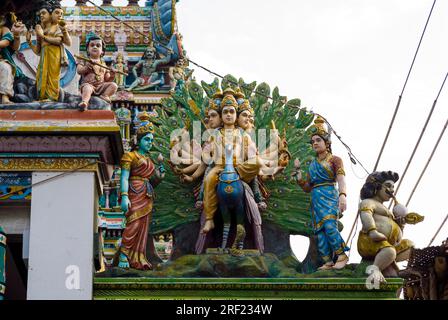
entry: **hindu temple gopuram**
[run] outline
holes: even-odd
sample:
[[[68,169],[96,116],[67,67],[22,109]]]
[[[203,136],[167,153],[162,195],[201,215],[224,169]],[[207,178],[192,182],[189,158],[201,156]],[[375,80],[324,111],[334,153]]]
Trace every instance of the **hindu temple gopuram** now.
[[[197,80],[176,17],[177,0],[147,0],[142,7],[137,0],[129,0],[127,6],[113,6],[111,0],[95,5],[86,0],[76,0],[74,7],[63,7],[59,0],[1,0],[0,9],[0,300],[97,299],[399,299],[448,299],[448,243],[416,250],[412,241],[403,237],[407,224],[423,223],[425,217],[397,202],[393,187],[401,177],[393,171],[375,171],[369,174],[360,192],[359,215],[360,227],[355,237],[362,262],[349,262],[349,243],[341,234],[347,194],[344,162],[331,149],[333,133],[325,118],[306,109],[298,98],[289,99],[267,83],[251,81],[229,74],[210,83]],[[292,234],[309,238],[308,253],[303,261],[298,260],[289,244]],[[407,267],[401,271],[397,263],[408,261]],[[385,205],[389,200],[395,204],[389,209]]]

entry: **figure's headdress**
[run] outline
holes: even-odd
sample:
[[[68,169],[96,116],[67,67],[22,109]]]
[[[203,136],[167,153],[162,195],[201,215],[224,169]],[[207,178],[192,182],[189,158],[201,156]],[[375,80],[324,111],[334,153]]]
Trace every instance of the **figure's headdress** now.
[[[62,7],[60,1],[61,0],[46,0],[45,2],[41,1],[40,9],[45,9],[50,13],[51,13],[56,9],[62,9]]]
[[[90,42],[96,40],[101,40],[102,44],[102,48],[103,52],[102,55],[103,57],[106,52],[106,45],[102,37],[98,35],[93,32],[89,32],[86,36],[86,50],[88,54],[88,50],[89,44]]]
[[[399,179],[399,174],[392,171],[376,171],[368,175],[366,182],[367,183],[376,183],[381,184],[388,180],[390,180],[394,182],[394,183],[398,181]]]
[[[13,24],[17,22],[17,18],[14,12],[7,12],[9,13],[1,14],[0,15],[0,21],[1,25],[0,26],[6,26],[6,27],[11,29],[13,25]]]
[[[209,99],[209,105],[207,109],[205,111],[207,116],[208,111],[210,110],[214,110],[218,112],[220,111],[221,101],[222,103],[223,94],[222,92],[218,90],[212,97],[213,98]]]
[[[320,136],[325,140],[331,143],[331,136],[330,132],[326,130],[325,125],[325,121],[322,117],[318,116],[317,117],[314,121],[314,124],[311,129],[311,136],[315,135],[319,135]]]
[[[141,124],[137,130],[137,136],[140,137],[145,135],[149,133],[152,133],[152,135],[155,131],[153,123],[150,120],[150,116],[146,111],[142,111],[138,116],[139,119]]]
[[[229,106],[233,106],[236,110],[238,113],[239,107],[239,106],[235,96],[236,95],[235,91],[231,88],[230,87],[226,89],[225,89],[223,93],[223,97],[221,101],[220,108],[219,110],[222,111],[222,109]]]
[[[239,114],[247,110],[252,114],[254,114],[254,111],[248,99],[246,99],[243,93],[240,88],[237,88],[235,94],[236,99],[239,106],[238,111]]]
[[[137,129],[137,135],[139,136],[143,136],[149,133],[155,134],[153,133],[155,132],[153,124],[150,122],[147,123],[141,126]]]

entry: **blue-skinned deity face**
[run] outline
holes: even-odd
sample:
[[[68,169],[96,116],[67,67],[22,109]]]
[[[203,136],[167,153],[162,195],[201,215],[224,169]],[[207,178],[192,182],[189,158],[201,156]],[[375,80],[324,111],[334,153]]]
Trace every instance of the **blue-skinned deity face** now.
[[[153,140],[154,138],[152,133],[148,133],[140,139],[139,144],[139,150],[145,153],[148,153],[150,150],[152,146]]]

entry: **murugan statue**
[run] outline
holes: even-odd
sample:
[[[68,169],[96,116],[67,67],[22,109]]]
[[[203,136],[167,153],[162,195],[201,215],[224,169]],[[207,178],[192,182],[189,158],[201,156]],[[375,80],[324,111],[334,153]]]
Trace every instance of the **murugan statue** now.
[[[342,159],[332,154],[330,135],[324,126],[324,121],[321,117],[317,117],[311,136],[310,142],[316,154],[316,158],[312,160],[309,166],[309,170],[305,179],[302,179],[302,174],[300,170],[300,161],[297,159],[295,163],[296,170],[293,174],[297,182],[304,191],[311,193],[311,217],[314,232],[317,236],[318,248],[319,254],[324,263],[318,270],[339,269],[343,269],[348,261],[348,256],[344,253],[349,250],[339,231],[337,222],[341,213],[346,210],[346,191],[345,174]],[[339,191],[334,186],[337,181]]]
[[[67,65],[67,57],[65,51],[64,45],[71,46],[71,39],[66,28],[66,24],[63,18],[63,11],[59,3],[54,1],[48,1],[40,8],[39,13],[40,23],[35,26],[37,45],[33,45],[31,41],[31,32],[28,32],[26,38],[29,45],[35,54],[40,55],[40,60],[38,66],[36,77],[37,96],[39,101],[58,101],[60,87],[59,83],[62,65]]]
[[[121,160],[121,207],[126,216],[126,226],[122,236],[118,266],[122,268],[131,268],[143,270],[153,269],[153,267],[146,257],[146,247],[149,245],[150,252],[155,253],[153,238],[151,237],[148,244],[148,232],[152,219],[152,212],[154,197],[155,197],[153,188],[159,184],[164,177],[165,171],[162,163],[163,159],[160,154],[158,160],[159,164],[157,167],[148,156],[154,140],[154,128],[152,123],[147,121],[150,117],[146,117],[137,132],[137,145],[133,151],[126,153]]]
[[[373,265],[378,268],[373,273],[373,278],[380,282],[385,282],[385,276],[398,276],[398,267],[395,262],[404,261],[408,259],[413,245],[411,241],[406,239],[402,239],[404,224],[409,223],[414,224],[422,221],[423,217],[415,213],[408,213],[407,208],[400,204],[396,204],[391,212],[383,203],[388,201],[394,198],[394,184],[398,181],[399,177],[397,173],[390,171],[372,172],[367,178],[361,190],[361,201],[359,205],[359,209],[362,225],[362,229],[359,234],[358,243],[358,251],[362,258],[366,260],[373,260]]]
[[[87,35],[86,45],[88,57],[87,62],[85,58],[78,64],[77,71],[81,76],[81,82],[80,89],[82,100],[79,105],[81,111],[87,110],[90,99],[92,95],[98,96],[110,104],[111,100],[110,97],[114,95],[117,92],[118,86],[114,81],[116,70],[108,68],[102,58],[104,56],[106,47],[102,38],[95,34],[91,33]]]
[[[183,151],[197,160],[183,169],[173,166],[174,171],[181,176],[181,180],[185,182],[192,182],[203,176],[196,202],[195,207],[202,209],[201,222],[201,230],[195,248],[196,253],[202,253],[206,242],[213,243],[205,239],[215,225],[215,221],[222,222],[222,241],[217,248],[225,253],[228,239],[233,238],[230,234],[232,218],[236,220],[236,233],[234,241],[230,246],[230,253],[234,255],[244,255],[243,249],[245,238],[245,224],[246,216],[251,226],[254,246],[262,253],[264,249],[263,237],[261,231],[261,215],[259,210],[264,210],[267,206],[259,187],[258,175],[264,178],[268,176],[272,177],[283,170],[289,160],[274,162],[275,158],[280,154],[289,154],[286,148],[279,152],[277,143],[276,134],[269,148],[259,155],[250,134],[254,128],[253,110],[248,99],[245,99],[240,88],[233,89],[227,88],[224,92],[218,91],[208,100],[208,106],[205,110],[205,117],[204,121],[209,137],[202,146],[202,155],[195,155],[193,150],[197,147],[189,143],[181,144],[174,140],[176,146],[172,148],[172,160],[178,153]],[[219,210],[220,217],[215,216]],[[285,160],[283,156],[279,158]]]
[[[233,159],[230,161],[235,164],[235,169],[238,174],[240,179],[247,183],[254,179],[257,175],[261,166],[256,155],[256,147],[250,136],[236,126],[239,106],[232,89],[225,90],[222,96],[215,95],[214,99],[219,101],[218,111],[221,116],[223,127],[216,131],[217,136],[212,138],[203,153],[205,158],[211,157],[215,165],[208,173],[204,181],[204,211],[206,219],[202,232],[206,233],[214,228],[213,218],[218,208],[218,196],[216,190],[218,183],[220,174],[228,163],[225,158],[227,145],[230,145],[233,151]],[[246,149],[249,152],[245,153]]]
[[[136,90],[144,90],[159,86],[162,82],[156,70],[159,63],[157,59],[157,55],[156,48],[151,45],[145,51],[140,61],[132,68],[132,72],[136,80],[126,90],[130,91],[135,89]],[[137,70],[141,70],[140,77]]]
[[[0,16],[0,100],[2,104],[7,104],[11,103],[10,98],[14,97],[14,92],[13,88],[14,84],[14,78],[24,76],[20,68],[15,63],[12,57],[13,53],[19,49],[20,43],[20,31],[17,27],[18,21],[13,13],[7,13],[7,14]]]

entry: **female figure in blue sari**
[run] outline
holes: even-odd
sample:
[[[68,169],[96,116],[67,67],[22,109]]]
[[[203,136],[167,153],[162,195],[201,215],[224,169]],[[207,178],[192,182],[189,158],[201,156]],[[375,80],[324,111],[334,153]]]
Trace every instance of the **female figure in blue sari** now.
[[[339,157],[332,155],[331,148],[330,134],[324,129],[324,120],[319,117],[315,120],[314,130],[311,137],[311,143],[313,148],[316,153],[316,158],[311,162],[306,179],[302,179],[302,175],[300,169],[300,163],[297,159],[295,164],[296,168],[294,175],[297,182],[304,191],[311,193],[311,216],[314,232],[317,236],[319,255],[325,263],[318,270],[338,269],[342,269],[348,261],[348,256],[344,253],[349,249],[342,238],[337,226],[337,222],[339,214],[346,210],[346,193],[345,174],[342,161]],[[338,191],[336,188],[336,182],[338,185]]]

